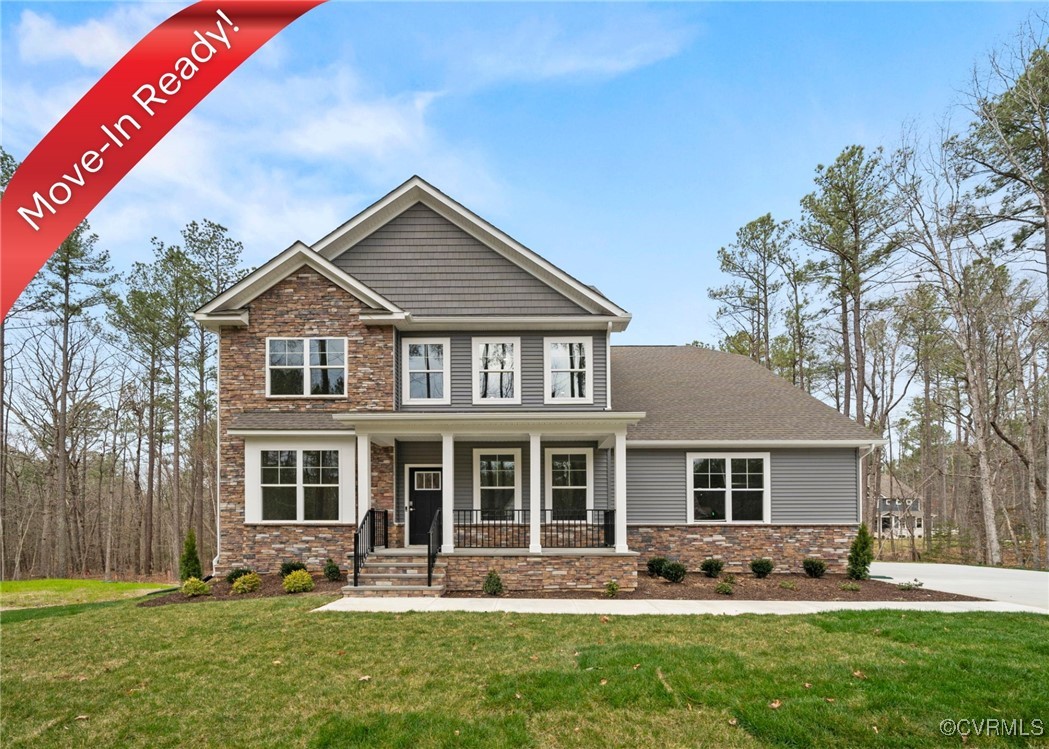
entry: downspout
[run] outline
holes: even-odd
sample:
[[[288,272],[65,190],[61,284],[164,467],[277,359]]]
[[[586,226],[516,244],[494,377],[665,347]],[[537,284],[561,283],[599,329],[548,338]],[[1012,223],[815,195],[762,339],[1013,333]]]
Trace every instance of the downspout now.
[[[216,554],[212,561],[212,574],[217,576],[217,565],[220,559],[221,539],[220,531],[221,527],[220,518],[221,496],[221,406],[220,398],[221,388],[221,331],[219,331],[216,349],[216,473],[215,493],[216,497],[215,516],[216,544]]]
[[[859,448],[857,448],[858,455],[857,470],[857,523],[863,523],[863,460],[871,454],[876,449],[877,445],[873,443],[868,446],[865,453],[859,454]]]

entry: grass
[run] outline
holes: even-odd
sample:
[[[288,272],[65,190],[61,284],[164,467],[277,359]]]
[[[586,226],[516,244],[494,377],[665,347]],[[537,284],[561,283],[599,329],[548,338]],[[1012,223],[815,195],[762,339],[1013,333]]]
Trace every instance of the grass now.
[[[147,594],[151,591],[174,587],[173,584],[134,582],[106,582],[98,580],[74,579],[41,579],[35,580],[0,581],[0,608],[16,608],[86,604],[136,597]]]
[[[118,747],[559,747],[638,746],[940,747],[947,743],[937,727],[944,718],[983,717],[1049,721],[1045,697],[1049,676],[1049,619],[1025,614],[898,612],[842,612],[807,616],[675,617],[616,617],[495,614],[320,614],[309,611],[332,596],[306,594],[274,598],[143,608],[130,601],[77,607],[0,614],[3,654],[0,664],[0,726],[6,748],[66,746]],[[971,736],[971,746],[1022,746],[1030,738]]]

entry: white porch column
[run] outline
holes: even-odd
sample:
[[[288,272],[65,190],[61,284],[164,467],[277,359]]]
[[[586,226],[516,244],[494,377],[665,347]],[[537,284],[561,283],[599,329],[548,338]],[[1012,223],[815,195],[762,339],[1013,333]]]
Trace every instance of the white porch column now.
[[[530,450],[529,454],[530,464],[529,511],[530,522],[529,527],[529,553],[538,553],[542,551],[540,536],[541,520],[541,466],[541,435],[533,432],[530,436]]]
[[[626,485],[627,481],[626,458],[626,432],[619,432],[615,434],[614,457],[614,483],[616,552],[628,552],[627,535],[627,517],[626,500],[627,492]]]
[[[357,522],[359,523],[371,507],[371,440],[369,435],[358,435],[356,441],[357,507]]]
[[[442,436],[442,542],[441,553],[453,553],[454,547],[454,435],[445,432]]]

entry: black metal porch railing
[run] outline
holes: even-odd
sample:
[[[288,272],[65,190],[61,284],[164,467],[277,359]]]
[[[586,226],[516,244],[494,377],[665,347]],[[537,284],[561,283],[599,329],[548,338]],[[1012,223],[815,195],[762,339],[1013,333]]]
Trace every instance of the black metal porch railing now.
[[[374,551],[376,545],[388,546],[389,520],[388,510],[377,510],[373,508],[367,511],[358,525],[354,535],[354,542],[353,553],[354,557],[353,580],[354,587],[359,586],[359,575],[369,554]]]
[[[428,568],[427,572],[428,578],[427,586],[432,586],[433,582],[433,572],[437,557],[442,544],[442,509],[438,508],[435,513],[428,532],[428,548],[427,552]]]
[[[540,543],[545,548],[599,548],[615,546],[615,510],[598,509],[590,510],[554,510],[544,510],[540,530]]]
[[[530,539],[530,510],[460,510],[453,510],[455,546],[461,548],[528,548]],[[558,510],[545,509],[540,514],[540,544],[545,548],[602,548],[615,546],[615,510]]]
[[[526,510],[511,510],[457,509],[453,511],[454,525],[454,539],[456,547],[463,548],[527,548],[529,544],[529,528],[530,512]]]

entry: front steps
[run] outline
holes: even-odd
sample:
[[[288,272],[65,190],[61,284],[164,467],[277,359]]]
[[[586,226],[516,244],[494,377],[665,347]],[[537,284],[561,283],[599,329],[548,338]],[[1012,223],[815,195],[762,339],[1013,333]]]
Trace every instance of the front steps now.
[[[414,549],[392,548],[378,548],[370,554],[359,575],[359,586],[354,587],[352,583],[342,588],[343,595],[350,597],[439,597],[443,594],[445,577],[445,564],[439,560],[435,564],[433,575],[433,586],[427,586],[427,552]]]

